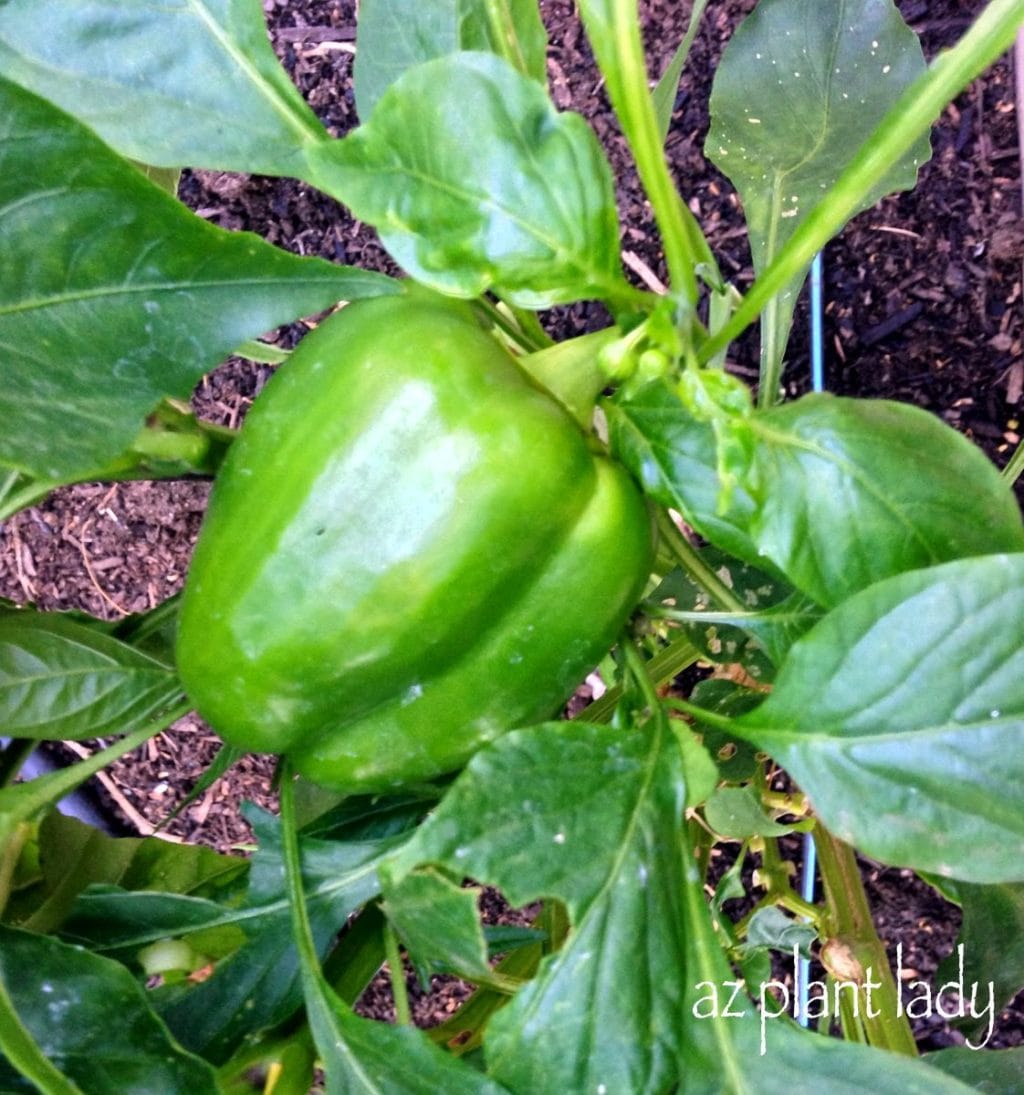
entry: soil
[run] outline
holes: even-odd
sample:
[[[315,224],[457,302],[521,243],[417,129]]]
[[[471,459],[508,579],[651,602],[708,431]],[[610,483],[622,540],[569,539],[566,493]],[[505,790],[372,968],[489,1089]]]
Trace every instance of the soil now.
[[[922,169],[917,190],[888,199],[859,218],[827,249],[825,331],[827,386],[836,393],[901,399],[931,410],[975,440],[1001,466],[1019,441],[1023,391],[1021,175],[1012,67],[1005,58],[947,109],[933,133],[933,159]],[[49,610],[80,609],[108,619],[151,608],[180,588],[205,505],[206,483],[161,482],[70,487],[0,525],[0,595]],[[180,195],[200,215],[225,228],[251,230],[285,249],[373,269],[397,272],[373,234],[330,198],[297,181],[190,170],[182,178]],[[667,148],[673,169],[726,274],[743,290],[752,278],[739,204],[730,184],[703,159],[709,86],[722,50],[739,18],[754,7],[754,0],[720,0],[708,7],[679,91]],[[570,0],[540,0],[550,37],[549,74],[556,105],[584,113],[609,151],[616,171],[624,253],[661,279],[666,274],[652,221]],[[356,123],[351,84],[355,0],[263,0],[272,43],[304,96],[333,135],[341,135]],[[148,833],[185,795],[217,753],[217,738],[192,715],[111,769],[98,792],[125,831]],[[865,862],[865,876],[880,932],[889,943],[904,942],[905,961],[926,977],[953,947],[960,913],[909,873]],[[242,760],[167,826],[168,835],[226,850],[245,844],[250,835],[237,807],[246,798],[274,808],[269,757]],[[197,412],[212,420],[236,426],[272,370],[233,358],[203,381],[194,395]],[[921,38],[929,60],[957,39],[984,5],[983,0],[899,0],[898,7]],[[691,5],[674,0],[646,0],[641,6],[653,71],[660,71],[685,29]],[[783,383],[792,395],[809,388],[807,304],[800,305]],[[585,303],[553,310],[543,319],[558,338],[597,328],[608,322],[601,306]],[[455,1007],[463,988],[447,983],[425,1000],[413,992],[418,1021],[439,1021]],[[998,1020],[993,1045],[1024,1044],[1024,993]],[[757,376],[754,333],[735,344],[729,366],[747,379]],[[917,1029],[927,1048],[963,1042],[960,1034],[930,1020]],[[300,321],[269,334],[271,340],[290,348],[310,325]],[[383,981],[365,1003],[370,1013],[385,1015],[391,1006]]]

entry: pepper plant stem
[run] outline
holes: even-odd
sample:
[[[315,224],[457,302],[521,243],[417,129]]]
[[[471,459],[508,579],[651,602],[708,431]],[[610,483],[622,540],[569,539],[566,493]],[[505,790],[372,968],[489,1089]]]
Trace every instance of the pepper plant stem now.
[[[849,948],[860,967],[876,976],[870,985],[880,990],[877,997],[858,991],[859,1019],[869,1044],[908,1056],[917,1056],[918,1051],[908,1019],[899,1007],[898,989],[883,944],[875,930],[856,859],[852,848],[835,837],[818,822],[813,833],[829,910],[827,924],[831,935]]]
[[[658,525],[660,534],[674,555],[690,575],[721,608],[738,613],[746,613],[748,609],[703,560],[700,555],[689,543],[664,510],[658,512]]]
[[[412,1016],[397,937],[389,922],[385,921],[383,928],[384,943],[391,983],[397,1024],[407,1026],[412,1024]]]
[[[661,234],[672,289],[692,308],[696,306],[698,294],[696,267],[699,257],[693,233],[700,234],[674,185],[663,150],[659,125],[652,96],[648,88],[648,76],[640,32],[636,0],[582,0],[580,11],[614,107],[632,151],[641,181],[648,196]]]

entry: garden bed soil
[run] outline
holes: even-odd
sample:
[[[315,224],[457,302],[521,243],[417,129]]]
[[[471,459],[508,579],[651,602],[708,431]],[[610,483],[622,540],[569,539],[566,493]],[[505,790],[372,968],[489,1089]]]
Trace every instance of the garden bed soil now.
[[[947,109],[933,134],[934,154],[914,192],[890,198],[858,218],[825,253],[825,349],[828,387],[836,393],[899,399],[927,408],[969,436],[1002,466],[1019,439],[1024,389],[1021,184],[1012,66],[1006,58]],[[200,482],[78,485],[0,525],[0,595],[51,610],[80,609],[108,619],[152,608],[180,588],[203,513],[208,486]],[[333,201],[302,182],[189,170],[181,179],[180,196],[202,216],[225,228],[253,231],[287,250],[396,273],[373,234]],[[676,103],[667,150],[683,194],[707,233],[725,274],[743,290],[753,278],[738,201],[729,183],[702,158],[709,89],[717,61],[737,21],[754,7],[754,0],[714,0],[704,17]],[[664,279],[665,271],[653,224],[570,0],[541,0],[550,37],[549,74],[556,104],[584,113],[609,151],[617,174],[623,249],[634,268]],[[272,43],[307,100],[331,132],[339,136],[355,124],[351,77],[355,12],[352,0],[263,0]],[[123,831],[146,834],[180,802],[217,752],[217,738],[192,715],[113,767],[98,791]],[[865,862],[864,873],[880,933],[892,947],[902,941],[905,965],[927,978],[954,944],[960,913],[909,873]],[[228,850],[244,845],[250,834],[238,808],[245,799],[273,808],[271,759],[250,756],[237,764],[166,827],[169,836]],[[235,427],[272,370],[233,358],[198,386],[194,406],[206,418]],[[898,6],[921,38],[928,58],[955,41],[985,4],[980,0],[900,0]],[[641,5],[654,70],[660,71],[685,30],[691,4],[674,0],[649,0]],[[810,387],[806,303],[798,311],[784,384],[791,395]],[[561,338],[606,324],[601,306],[585,303],[549,312],[545,324]],[[459,1003],[465,987],[446,982],[427,998],[413,990],[417,1021],[440,1021]],[[1024,993],[997,1021],[992,1045],[1024,1044]],[[748,379],[756,377],[756,342],[752,332],[733,348],[729,367]],[[928,1048],[962,1042],[962,1035],[930,1019],[916,1031]],[[291,348],[316,320],[312,318],[269,333],[274,342]],[[388,1015],[391,1000],[382,980],[363,1002],[369,1013]],[[502,915],[500,901],[488,895],[489,916]]]

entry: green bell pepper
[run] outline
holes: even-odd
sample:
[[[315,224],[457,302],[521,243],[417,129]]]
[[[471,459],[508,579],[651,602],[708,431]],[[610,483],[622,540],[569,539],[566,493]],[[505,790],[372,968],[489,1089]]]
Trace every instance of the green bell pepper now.
[[[182,601],[177,649],[180,676],[198,711],[226,741],[248,750],[289,754],[298,771],[320,785],[345,793],[387,790],[430,779],[460,767],[480,746],[512,727],[540,721],[555,712],[612,643],[644,587],[653,556],[651,519],[642,497],[624,470],[603,455],[554,398],[532,381],[464,304],[413,293],[352,304],[310,333],[256,401],[216,480]]]

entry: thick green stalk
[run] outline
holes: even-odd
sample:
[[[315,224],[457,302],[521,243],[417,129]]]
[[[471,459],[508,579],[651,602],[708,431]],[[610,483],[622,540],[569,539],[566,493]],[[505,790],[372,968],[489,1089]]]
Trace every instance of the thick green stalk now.
[[[906,1014],[900,1014],[898,989],[883,944],[875,930],[858,866],[853,849],[833,836],[819,822],[813,832],[829,911],[827,926],[831,939],[853,957],[852,969],[848,975],[836,970],[831,970],[841,981],[859,981],[861,974],[872,978],[857,991],[857,1006],[848,998],[849,992],[840,993],[844,1005],[843,1026],[852,1033],[860,1027],[869,1044],[908,1056],[917,1056],[917,1048]]]
[[[698,661],[701,655],[686,636],[679,636],[646,663],[646,671],[657,686],[668,682],[684,669]],[[594,723],[602,723],[610,721],[617,705],[622,697],[622,688],[616,685],[603,694],[600,698],[581,711],[576,717],[584,721]]]
[[[876,184],[932,125],[948,103],[1013,44],[1018,27],[1024,22],[1024,0],[992,0],[957,46],[937,58],[930,68],[901,96],[834,185],[827,197],[811,211],[753,286],[728,322],[699,347],[700,362],[708,362],[753,322],[777,294],[811,262],[815,254],[844,226]]]

